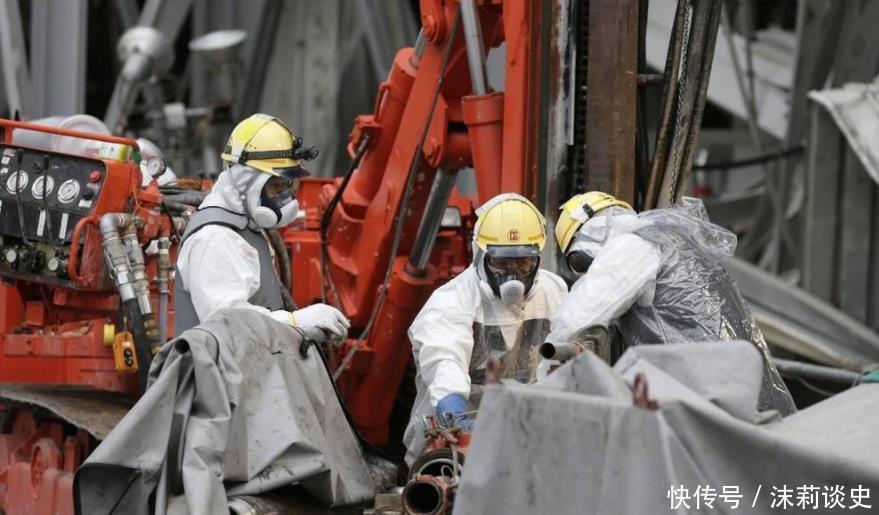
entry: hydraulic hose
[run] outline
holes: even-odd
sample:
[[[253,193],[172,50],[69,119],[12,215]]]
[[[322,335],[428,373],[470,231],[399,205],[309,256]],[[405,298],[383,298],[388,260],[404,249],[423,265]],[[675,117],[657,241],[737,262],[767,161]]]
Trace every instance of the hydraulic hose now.
[[[142,388],[146,386],[152,356],[159,350],[159,332],[154,319],[149,297],[149,287],[146,278],[143,253],[137,239],[134,215],[123,213],[109,213],[102,216],[99,225],[102,236],[105,259],[118,291],[131,329],[138,361],[138,373]],[[120,231],[124,234],[120,238]]]

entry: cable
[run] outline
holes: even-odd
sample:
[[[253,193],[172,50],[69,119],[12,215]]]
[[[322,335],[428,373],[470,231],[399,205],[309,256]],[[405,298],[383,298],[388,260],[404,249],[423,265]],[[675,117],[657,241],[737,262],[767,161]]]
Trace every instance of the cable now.
[[[836,393],[830,392],[819,387],[815,386],[804,379],[800,377],[795,377],[796,380],[809,390],[820,395],[827,397],[831,397],[837,394]]]
[[[394,218],[395,230],[394,237],[383,282],[378,297],[366,326],[358,339],[345,356],[336,370],[333,374],[333,380],[337,381],[342,372],[347,367],[354,355],[367,337],[381,307],[386,294],[389,281],[392,274],[394,262],[402,236],[403,224],[403,217],[408,207],[409,199],[418,167],[421,161],[422,148],[427,136],[444,80],[446,69],[455,37],[456,37],[460,20],[460,6],[457,12],[443,57],[429,112],[418,144],[415,150],[403,194],[401,204]]]
[[[692,169],[702,171],[724,171],[730,169],[751,166],[777,160],[790,158],[804,152],[806,148],[802,145],[782,150],[776,152],[759,155],[744,159],[732,161],[715,163],[708,163],[701,165],[693,165]]]

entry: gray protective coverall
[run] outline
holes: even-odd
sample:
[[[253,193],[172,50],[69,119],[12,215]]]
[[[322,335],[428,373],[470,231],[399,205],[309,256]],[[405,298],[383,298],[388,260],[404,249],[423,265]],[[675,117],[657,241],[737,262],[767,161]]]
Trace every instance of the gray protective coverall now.
[[[221,310],[205,322],[166,344],[151,364],[149,389],[133,408],[77,471],[74,485],[77,513],[90,515],[168,513],[209,514],[228,513],[226,495],[255,494],[298,482],[328,506],[361,502],[374,496],[373,482],[359,444],[336,395],[332,381],[315,347],[309,347],[307,359],[300,356],[301,335],[294,329],[253,310]],[[155,494],[155,510],[149,507]]]
[[[722,265],[723,260],[733,255],[738,240],[733,233],[710,222],[701,201],[687,198],[681,206],[643,212],[637,215],[623,208],[608,208],[583,224],[572,247],[579,246],[594,256],[594,261],[588,272],[576,282],[553,319],[553,331],[548,341],[566,341],[581,330],[594,325],[615,325],[620,329],[625,347],[648,344],[744,340],[753,342],[764,356],[764,381],[760,396],[760,409],[775,409],[786,416],[796,410],[789,392],[774,366],[764,338],[739,290]]]

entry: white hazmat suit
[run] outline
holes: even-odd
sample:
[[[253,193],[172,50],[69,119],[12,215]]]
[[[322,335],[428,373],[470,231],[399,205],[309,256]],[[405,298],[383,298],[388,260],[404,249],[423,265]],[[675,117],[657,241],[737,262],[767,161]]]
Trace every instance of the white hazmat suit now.
[[[488,357],[496,357],[502,362],[504,377],[530,383],[539,372],[537,349],[549,331],[549,319],[559,305],[567,286],[559,276],[544,270],[538,270],[533,285],[521,303],[506,305],[477,271],[481,264],[474,264],[434,292],[416,318],[408,332],[417,369],[416,382],[417,393],[411,416],[403,440],[407,448],[406,461],[410,465],[422,452],[424,445],[424,416],[434,414],[438,402],[450,394],[459,394],[466,398],[470,397],[472,384],[482,384]]]
[[[195,313],[202,322],[223,308],[240,308],[258,311],[282,323],[303,327],[318,326],[340,338],[347,334],[348,322],[341,313],[329,306],[318,304],[291,312],[287,309],[271,309],[250,301],[260,289],[262,281],[268,278],[276,281],[277,273],[261,270],[259,251],[236,231],[223,224],[206,225],[186,238],[179,250],[176,266],[177,280],[189,294]],[[254,223],[249,215],[260,206],[260,193],[271,175],[259,172],[243,165],[233,165],[219,176],[212,190],[198,209],[215,208],[249,219],[248,229],[266,239],[261,227]],[[292,222],[298,213],[298,203],[295,199],[282,209],[282,215],[274,227],[281,227]]]

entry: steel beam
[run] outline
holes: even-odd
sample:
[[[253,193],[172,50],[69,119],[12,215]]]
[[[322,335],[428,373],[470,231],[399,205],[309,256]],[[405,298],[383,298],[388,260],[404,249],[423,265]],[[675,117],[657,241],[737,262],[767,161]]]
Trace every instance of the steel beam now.
[[[838,236],[839,260],[837,264],[838,298],[837,303],[842,310],[861,323],[866,323],[867,319],[869,297],[868,293],[870,270],[870,241],[872,210],[872,198],[874,183],[851,148],[846,145],[844,153],[844,166],[842,170],[842,200],[840,208],[840,228]],[[820,194],[819,199],[824,201],[824,194]]]
[[[836,87],[841,86],[848,82],[869,82],[873,80],[879,70],[879,38],[876,31],[879,14],[879,2],[873,1],[862,1],[846,3],[844,14],[835,56],[833,60],[833,76],[832,85]]]
[[[634,202],[635,184],[636,90],[637,86],[638,0],[589,0],[589,31],[587,85],[588,94],[586,139],[588,151],[588,188],[605,191],[629,202]]]
[[[25,42],[22,27],[21,17],[18,0],[0,0],[0,64],[2,64],[3,78],[7,104],[11,115],[19,111],[24,116],[29,117],[30,112],[29,93],[30,84]]]
[[[32,118],[83,113],[85,106],[86,38],[88,27],[87,0],[67,0],[60,2],[49,0],[31,0],[30,54],[31,72],[31,110],[28,114]]]
[[[870,275],[867,279],[870,284],[870,289],[869,308],[867,317],[869,326],[875,331],[879,332],[879,188],[874,185],[872,189],[873,196],[871,217],[872,221],[871,236],[871,254]]]
[[[819,104],[812,104],[812,110],[806,176],[806,189],[804,211],[804,228],[802,254],[802,282],[803,288],[824,301],[831,301],[837,256],[835,251],[839,178],[841,168],[840,155],[844,144],[841,135],[829,114]]]
[[[568,112],[569,90],[562,78],[567,65],[566,56],[571,48],[572,40],[569,36],[570,18],[572,4],[570,0],[546,0],[541,3],[541,26],[546,29],[540,31],[541,78],[539,83],[540,93],[539,127],[537,144],[538,179],[536,205],[546,215],[547,227],[554,227],[558,213],[558,208],[565,199],[561,199],[561,178],[566,166],[568,137],[566,131],[569,121]],[[558,243],[555,238],[547,238],[541,261],[542,266],[556,273],[560,270]]]

